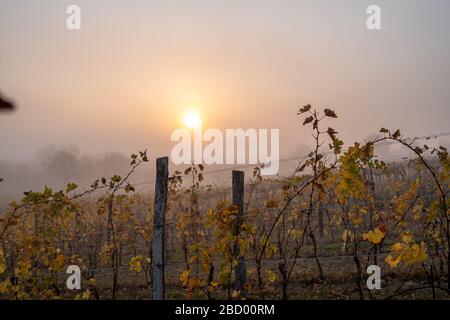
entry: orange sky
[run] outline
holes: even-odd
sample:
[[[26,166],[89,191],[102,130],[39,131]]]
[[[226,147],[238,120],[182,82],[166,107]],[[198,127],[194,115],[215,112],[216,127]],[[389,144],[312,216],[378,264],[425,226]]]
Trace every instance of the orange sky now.
[[[18,104],[18,112],[0,117],[2,159],[26,159],[34,156],[36,151],[50,144],[74,144],[87,152],[120,151],[126,153],[148,148],[157,154],[168,154],[171,146],[170,132],[178,127],[186,110],[196,108],[202,115],[204,127],[225,128],[279,128],[281,137],[281,156],[290,156],[310,142],[310,137],[295,115],[299,106],[310,103],[317,106],[334,108],[341,117],[333,124],[346,141],[362,140],[382,127],[401,128],[410,136],[448,131],[450,91],[450,43],[448,35],[450,5],[448,1],[377,1],[382,8],[383,30],[367,31],[365,10],[372,1],[228,1],[221,3],[213,1],[75,1],[82,9],[82,30],[69,32],[65,27],[65,8],[74,1],[45,1],[3,0],[0,4],[0,91]]]

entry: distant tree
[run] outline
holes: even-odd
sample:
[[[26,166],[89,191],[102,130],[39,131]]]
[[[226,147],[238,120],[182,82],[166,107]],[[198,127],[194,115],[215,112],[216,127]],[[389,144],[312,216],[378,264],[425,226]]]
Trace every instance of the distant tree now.
[[[80,150],[75,146],[68,145],[70,146],[63,146],[60,148],[49,147],[38,152],[38,157],[41,158],[41,163],[45,172],[51,172],[58,178],[60,183],[67,183],[74,179],[79,177],[85,166],[85,162],[83,158],[80,154]]]
[[[93,160],[94,172],[95,172],[103,176],[111,176],[115,174],[125,174],[130,162],[129,157],[121,153],[117,152],[109,152],[96,156]]]

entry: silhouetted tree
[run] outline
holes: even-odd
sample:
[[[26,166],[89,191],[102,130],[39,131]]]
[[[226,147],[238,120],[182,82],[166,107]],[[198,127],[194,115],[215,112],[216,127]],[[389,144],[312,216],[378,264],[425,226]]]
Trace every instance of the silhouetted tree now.
[[[75,146],[69,145],[59,148],[49,147],[48,149],[40,151],[41,163],[45,171],[50,173],[51,172],[58,178],[59,182],[65,184],[78,177],[79,177],[85,164],[80,154],[80,150]]]

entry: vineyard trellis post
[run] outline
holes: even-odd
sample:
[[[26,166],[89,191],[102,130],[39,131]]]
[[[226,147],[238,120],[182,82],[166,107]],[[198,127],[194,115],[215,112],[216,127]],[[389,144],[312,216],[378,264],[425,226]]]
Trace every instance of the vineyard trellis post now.
[[[238,206],[238,210],[236,222],[236,237],[238,237],[240,233],[241,226],[243,222],[244,216],[244,171],[232,171],[232,196],[234,205]],[[236,290],[242,294],[244,291],[244,287],[246,279],[246,273],[245,258],[240,254],[240,250],[237,242],[234,248],[234,256],[237,260],[237,265],[235,268],[236,286]]]
[[[168,194],[168,157],[161,158],[158,158],[156,164],[156,176],[154,202],[153,232],[152,259],[152,291],[154,300],[164,300],[165,296],[165,270],[164,266],[165,260],[165,215],[167,206]]]

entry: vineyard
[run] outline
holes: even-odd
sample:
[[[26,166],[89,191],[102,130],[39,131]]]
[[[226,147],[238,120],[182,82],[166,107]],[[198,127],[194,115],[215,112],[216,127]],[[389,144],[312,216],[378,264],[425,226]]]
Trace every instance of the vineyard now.
[[[405,138],[399,130],[381,129],[377,138],[345,148],[336,129],[322,126],[338,117],[333,110],[316,111],[309,105],[299,109],[298,116],[301,123],[311,129],[314,145],[310,153],[299,159],[295,169],[290,175],[268,178],[261,175],[261,166],[252,168],[251,172],[227,171],[234,181],[228,186],[205,185],[205,176],[210,172],[202,165],[192,165],[185,170],[172,172],[156,188],[168,197],[162,202],[158,194],[139,192],[129,181],[137,168],[149,160],[150,154],[145,151],[131,155],[128,175],[96,179],[87,189],[70,182],[63,191],[46,187],[40,192],[30,191],[0,213],[0,299],[153,299],[155,292],[155,272],[163,276],[164,292],[158,292],[168,299],[447,299],[450,295],[450,215],[448,198],[450,159],[446,148],[429,146],[421,140]],[[379,160],[375,153],[376,147],[386,144],[398,144],[415,156],[406,160],[387,162]],[[82,290],[67,290],[68,265],[78,265],[82,272]],[[366,283],[368,277],[367,268],[372,265],[380,266],[381,273],[381,290],[369,290]],[[162,263],[155,262],[155,256],[162,258]],[[154,241],[160,236],[164,241]]]

